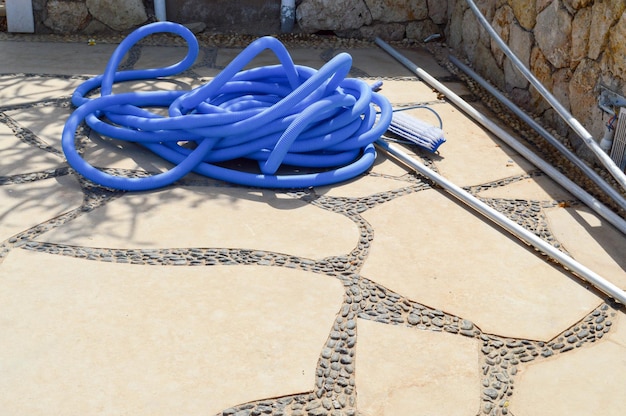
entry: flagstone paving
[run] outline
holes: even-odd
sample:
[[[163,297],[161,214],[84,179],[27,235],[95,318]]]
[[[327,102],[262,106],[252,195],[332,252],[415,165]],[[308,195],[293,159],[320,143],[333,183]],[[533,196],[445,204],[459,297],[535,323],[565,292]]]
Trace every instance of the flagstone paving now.
[[[369,172],[343,184],[282,191],[242,187],[192,174],[166,189],[135,193],[114,192],[85,181],[66,165],[59,138],[71,110],[70,95],[82,81],[102,72],[115,45],[98,40],[96,46],[26,36],[0,37],[0,392],[0,413],[12,415],[304,415],[308,416],[449,415],[622,415],[620,400],[626,380],[626,330],[623,307],[587,285],[565,269],[488,222],[422,176],[380,153]],[[289,46],[295,63],[318,68],[342,51],[354,57],[351,75],[371,83],[382,78],[382,92],[396,108],[425,103],[440,114],[447,141],[435,155],[408,146],[406,151],[540,237],[624,289],[626,285],[626,237],[445,100],[375,46],[335,47],[326,44]],[[78,143],[89,163],[127,175],[154,173],[172,166],[140,147],[113,141],[81,128]],[[178,76],[116,85],[115,92],[194,88],[214,76],[242,49],[203,44],[194,66]],[[187,53],[185,47],[147,42],[133,48],[120,65],[127,70],[174,63]],[[418,45],[400,51],[462,96],[470,91]],[[433,125],[438,122],[430,112],[415,108],[409,113]],[[253,65],[276,64],[272,54],[263,54]]]
[[[384,325],[366,320],[359,320],[359,341],[357,345],[357,355],[359,363],[356,379],[358,390],[359,412],[364,415],[390,415],[429,414],[468,415],[467,409],[473,409],[479,406],[480,387],[478,382],[478,370],[476,363],[479,359],[479,349],[480,343],[477,339],[455,336],[451,334],[425,331],[416,331],[406,327],[390,325]],[[446,348],[441,348],[441,344],[447,344]]]
[[[626,344],[626,326],[621,318],[605,341],[591,349],[581,349],[554,360],[533,364],[520,372],[517,395],[521,399],[512,401],[511,410],[516,415],[591,414],[616,413],[622,404],[619,394],[606,393],[605,387],[611,385],[624,385],[626,381],[626,359],[623,354],[623,349]]]
[[[215,414],[233,404],[309,389],[320,347],[325,341],[343,297],[342,285],[337,279],[287,268],[274,269],[260,266],[218,266],[210,268],[144,267],[128,264],[104,263],[21,250],[9,255],[3,266],[3,285],[0,296],[3,307],[3,327],[12,337],[2,339],[3,373],[0,384],[7,393],[0,401],[4,413],[37,415],[118,413],[163,415],[180,414]]]

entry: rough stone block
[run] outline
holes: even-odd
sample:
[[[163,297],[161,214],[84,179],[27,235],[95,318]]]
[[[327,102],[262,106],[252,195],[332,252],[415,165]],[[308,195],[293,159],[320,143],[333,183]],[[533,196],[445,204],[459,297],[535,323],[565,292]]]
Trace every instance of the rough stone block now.
[[[122,31],[127,30],[146,22],[147,16],[142,0],[87,0],[86,3],[88,9],[92,16],[105,24],[115,30]]]
[[[58,33],[71,33],[76,32],[85,27],[89,20],[89,13],[85,2],[50,0],[46,6],[48,17],[44,20],[44,25],[49,28]]]

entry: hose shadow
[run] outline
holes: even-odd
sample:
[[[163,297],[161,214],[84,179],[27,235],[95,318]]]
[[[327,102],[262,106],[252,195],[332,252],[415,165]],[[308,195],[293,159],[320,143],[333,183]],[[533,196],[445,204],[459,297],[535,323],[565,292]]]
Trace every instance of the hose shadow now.
[[[204,184],[185,185],[177,184],[159,190],[129,193],[117,192],[98,200],[101,188],[85,188],[86,195],[85,210],[80,216],[41,236],[37,241],[91,247],[104,247],[125,249],[171,247],[230,247],[253,248],[275,252],[289,252],[289,246],[302,257],[314,257],[320,249],[322,254],[335,253],[339,248],[332,249],[337,244],[342,248],[352,247],[354,237],[353,224],[339,218],[333,220],[333,214],[323,214],[324,219],[331,219],[335,227],[346,228],[347,236],[331,244],[323,244],[323,237],[332,232],[332,227],[327,226],[317,216],[310,218],[315,208],[297,193],[234,186],[202,179]],[[294,244],[292,234],[302,236],[303,240]]]
[[[19,232],[55,217],[71,209],[81,207],[82,193],[76,181],[67,175],[51,179],[31,182],[25,184],[0,186],[0,193],[1,197],[0,210],[0,241]]]

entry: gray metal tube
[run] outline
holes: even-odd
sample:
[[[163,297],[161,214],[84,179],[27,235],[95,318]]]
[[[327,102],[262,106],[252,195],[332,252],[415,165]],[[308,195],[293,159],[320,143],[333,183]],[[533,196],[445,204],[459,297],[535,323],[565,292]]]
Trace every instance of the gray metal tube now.
[[[465,0],[468,4],[480,23],[494,40],[519,71],[537,90],[550,104],[577,134],[616,180],[620,184],[623,189],[626,189],[626,176],[607,154],[601,149],[592,136],[573,116],[541,83],[523,64],[499,36],[486,19],[472,0]]]
[[[281,0],[281,11],[280,16],[281,28],[281,32],[288,33],[292,31],[295,23],[296,15],[296,9],[295,0]]]
[[[626,199],[614,188],[610,185],[599,175],[583,161],[579,158],[531,117],[517,106],[496,88],[466,65],[450,54],[449,60],[477,82],[491,94],[508,108],[516,115],[531,127],[576,166],[622,208],[626,210]]]
[[[166,7],[165,0],[154,0],[154,3],[155,15],[158,21],[167,21],[166,12]]]
[[[418,172],[432,180],[458,199],[491,220],[498,225],[522,240],[536,248],[569,269],[582,279],[602,292],[626,306],[626,292],[597,274],[567,255],[558,250],[543,240],[470,194],[416,160],[397,146],[378,139],[375,144],[384,151]]]
[[[626,235],[626,221],[589,194],[552,166],[543,160],[498,125],[471,106],[456,94],[398,52],[381,39],[376,38],[375,42],[382,48],[412,71],[432,87],[442,93],[453,103],[471,117],[497,136],[526,159],[545,173],[614,226],[621,232]]]

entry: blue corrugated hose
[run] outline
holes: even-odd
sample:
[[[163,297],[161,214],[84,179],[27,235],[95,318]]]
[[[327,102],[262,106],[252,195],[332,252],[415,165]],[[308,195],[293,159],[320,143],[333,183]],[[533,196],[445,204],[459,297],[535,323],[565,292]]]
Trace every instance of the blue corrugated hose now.
[[[192,65],[198,55],[198,43],[193,34],[183,26],[169,22],[156,22],[142,27],[131,33],[116,49],[102,74],[83,83],[73,93],[72,102],[77,108],[67,120],[62,137],[62,146],[68,162],[78,173],[93,182],[111,188],[130,191],[149,190],[169,185],[192,171],[209,177],[243,185],[270,188],[302,188],[332,184],[350,179],[366,171],[373,163],[376,155],[373,143],[387,130],[392,118],[392,108],[386,98],[376,93],[363,81],[347,78],[352,62],[350,54],[340,53],[319,70],[294,64],[286,48],[274,37],[263,37],[251,43],[213,80],[191,91],[165,91],[112,93],[113,83],[170,76],[179,73]],[[140,144],[175,165],[171,170],[147,177],[133,178],[111,175],[87,163],[76,148],[75,132],[83,120],[93,129],[104,136]],[[117,71],[120,62],[131,47],[144,37],[159,32],[173,33],[185,39],[188,45],[188,53],[179,63],[163,68]],[[269,48],[281,64],[242,70],[256,55]],[[240,158],[255,160],[259,166],[259,173],[234,170],[219,165]],[[276,174],[281,165],[300,167],[312,173],[300,174]],[[149,107],[164,107],[169,109],[169,116],[165,117],[149,111]],[[86,98],[86,94],[97,88],[101,89],[100,97]]]

